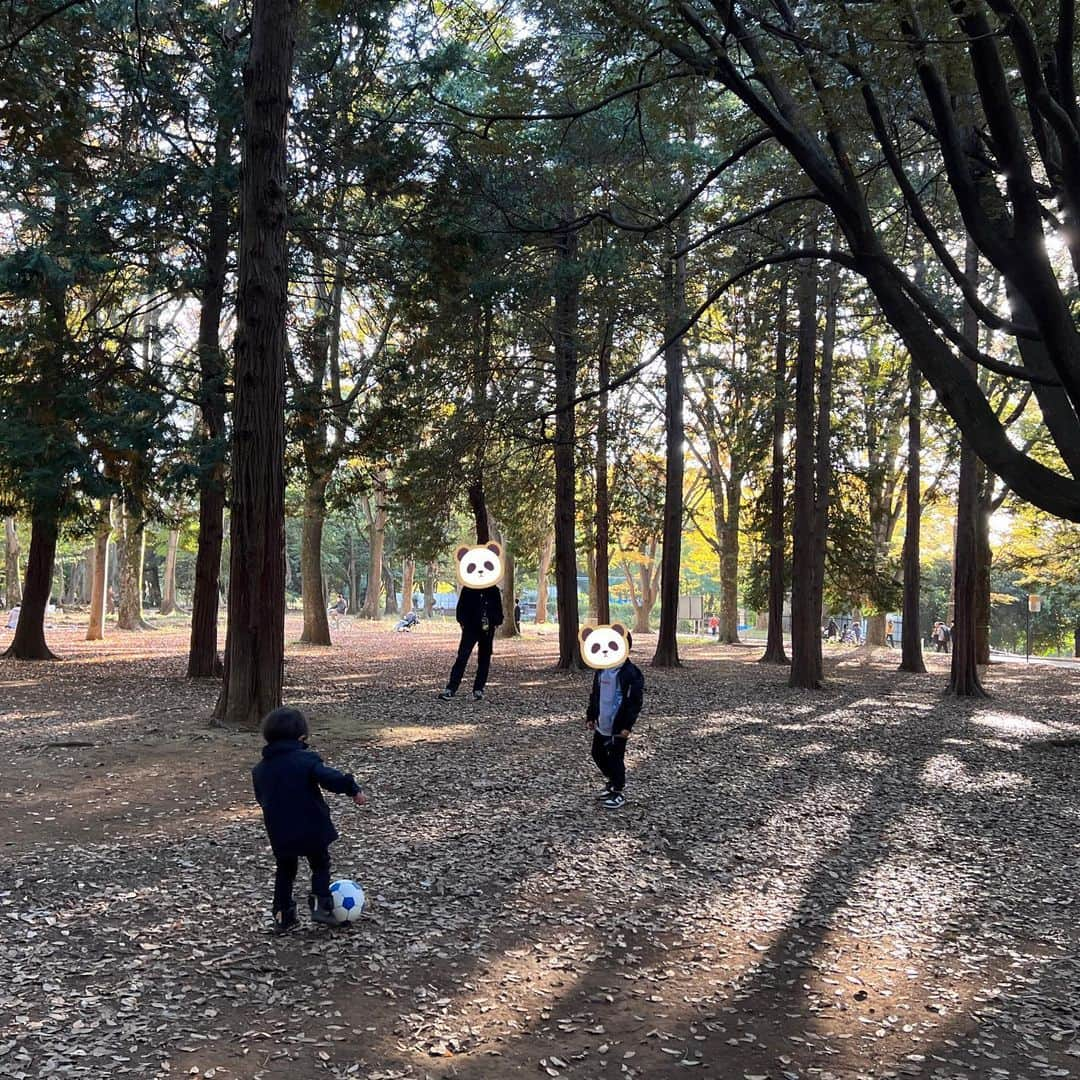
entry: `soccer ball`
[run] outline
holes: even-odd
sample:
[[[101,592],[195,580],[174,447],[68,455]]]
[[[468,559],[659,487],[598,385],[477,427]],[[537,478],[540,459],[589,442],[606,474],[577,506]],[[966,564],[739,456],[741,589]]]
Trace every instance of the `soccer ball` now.
[[[354,922],[360,919],[365,900],[364,891],[359,884],[351,880],[343,879],[333,883],[330,888],[330,895],[333,902],[332,914],[338,923]]]

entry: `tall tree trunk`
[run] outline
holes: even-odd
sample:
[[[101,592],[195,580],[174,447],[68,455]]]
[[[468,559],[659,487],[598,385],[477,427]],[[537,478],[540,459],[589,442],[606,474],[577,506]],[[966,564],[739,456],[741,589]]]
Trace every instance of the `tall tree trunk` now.
[[[920,565],[921,543],[920,533],[921,517],[921,377],[918,369],[912,361],[909,366],[908,455],[908,467],[906,481],[906,516],[902,558],[903,568],[903,592],[900,670],[915,673],[925,673],[920,622],[921,569]]]
[[[578,356],[578,329],[580,294],[580,269],[577,263],[577,233],[569,230],[559,235],[553,326],[556,406],[554,460],[555,474],[555,571],[559,628],[559,649],[558,668],[582,667],[577,638],[579,623],[576,550],[576,529],[575,408]]]
[[[19,618],[12,642],[3,656],[23,660],[56,660],[46,644],[44,630],[44,619],[50,591],[58,532],[58,522],[54,516],[39,513],[32,517],[30,546],[27,560],[25,581]]]
[[[118,582],[118,606],[117,629],[135,631],[147,629],[147,625],[142,616],[143,565],[145,548],[145,527],[140,515],[133,512],[130,504],[120,502],[116,531]]]
[[[21,603],[22,595],[22,589],[19,562],[20,550],[17,529],[14,517],[5,517],[5,597],[6,605],[9,609]]]
[[[718,532],[720,551],[720,601],[718,639],[722,643],[739,644],[738,623],[739,534],[741,511],[741,489],[742,477],[733,470],[728,489],[726,501],[726,512],[721,511],[723,518],[722,528]]]
[[[424,601],[425,617],[430,618],[433,616],[435,608],[435,592],[437,569],[437,565],[434,561],[427,564],[424,579]]]
[[[303,631],[300,639],[302,643],[324,646],[331,644],[326,595],[323,586],[321,549],[325,515],[325,497],[327,478],[307,472],[305,487],[301,547],[301,583],[303,614]]]
[[[403,561],[402,608],[403,617],[415,610],[414,600],[415,576],[415,560],[411,556]]]
[[[374,619],[379,618],[379,598],[382,590],[383,574],[383,558],[387,512],[381,491],[376,490],[376,507],[373,514],[370,509],[370,499],[368,505],[368,517],[370,526],[368,575],[365,599],[360,614],[363,618]]]
[[[760,662],[782,664],[788,663],[783,636],[783,614],[785,594],[784,461],[784,438],[786,427],[786,395],[788,332],[788,284],[786,278],[781,281],[778,307],[774,383],[771,475],[769,483],[770,503],[767,540],[769,547],[768,621],[766,647]]]
[[[104,635],[104,623],[108,577],[108,542],[111,529],[109,504],[104,503],[95,532],[95,541],[93,547],[90,599],[90,612],[86,640],[101,640]]]
[[[609,402],[610,360],[613,342],[614,322],[610,318],[605,325],[599,356],[599,383],[600,389],[596,447],[595,482],[595,555],[594,574],[596,599],[595,614],[598,625],[610,624],[610,525],[608,452]]]
[[[200,373],[199,394],[201,429],[199,436],[199,505],[198,534],[187,677],[218,677],[224,672],[217,645],[221,561],[224,531],[223,518],[226,500],[226,399],[225,394],[226,360],[220,341],[220,326],[226,279],[231,228],[228,186],[219,180],[212,185],[210,193],[197,346]],[[218,117],[214,149],[214,171],[219,175],[228,168],[234,129],[231,119],[223,111]]]
[[[142,590],[143,604],[160,608],[162,601],[163,593],[160,572],[161,561],[152,547],[148,550],[146,549],[144,533],[143,572],[144,583]]]
[[[358,596],[358,588],[355,543],[356,538],[354,529],[350,525],[349,538],[349,553],[348,576],[349,585],[348,614],[357,614],[360,608],[360,602]]]
[[[284,363],[286,336],[288,258],[286,193],[288,189],[286,139],[291,75],[299,0],[255,0],[251,24],[251,45],[245,69],[244,124],[240,203],[240,228],[232,471],[231,556],[224,686],[215,712],[219,720],[254,728],[264,715],[281,704],[284,652]]]
[[[168,531],[166,558],[164,566],[164,578],[162,590],[162,601],[159,614],[168,615],[176,612],[176,567],[179,538],[179,530],[174,528]]]
[[[384,615],[393,615],[399,613],[396,583],[392,568],[388,561],[383,559],[383,574],[385,586],[385,600]]]
[[[550,570],[554,554],[555,535],[553,530],[545,536],[539,555],[535,623],[544,625],[548,620],[548,595]]]
[[[83,559],[83,573],[81,578],[78,597],[79,603],[85,606],[90,603],[93,583],[94,549],[94,545],[90,545],[85,549]]]
[[[515,562],[511,546],[507,543],[504,547],[504,574],[501,586],[504,615],[504,620],[497,633],[500,638],[514,638],[519,636],[519,631],[514,616],[515,588]]]
[[[976,536],[975,540],[976,556],[975,579],[975,640],[976,662],[979,666],[990,664],[991,587],[992,550],[990,536],[990,522],[993,511],[993,479],[983,464],[978,462],[976,479],[977,493],[975,519]]]
[[[686,324],[686,255],[682,254],[666,262],[666,296],[667,304],[665,336],[669,343],[664,353],[665,367],[665,410],[666,460],[660,588],[661,611],[659,633],[652,666],[665,668],[679,666],[677,636],[683,518],[683,483],[685,471],[684,386],[684,338],[679,332]]]
[[[791,611],[792,633],[792,663],[789,683],[794,688],[817,689],[822,685],[820,611],[815,593],[816,531],[817,518],[816,507],[815,382],[817,327],[817,264],[808,258],[800,266],[797,285],[798,336],[796,354],[795,453],[795,479]],[[813,246],[812,230],[808,245]]]
[[[485,544],[490,541],[489,524],[489,519],[483,483],[482,479],[477,479],[470,484],[467,490],[468,502],[473,513],[477,544]]]
[[[959,697],[986,697],[979,677],[976,650],[976,624],[978,505],[978,459],[967,438],[961,437],[960,470],[957,498],[953,585],[954,601],[950,674],[947,693]],[[975,289],[979,288],[980,273],[978,248],[969,236],[966,247],[965,273]],[[978,341],[979,321],[969,304],[964,306],[963,331],[970,341]]]

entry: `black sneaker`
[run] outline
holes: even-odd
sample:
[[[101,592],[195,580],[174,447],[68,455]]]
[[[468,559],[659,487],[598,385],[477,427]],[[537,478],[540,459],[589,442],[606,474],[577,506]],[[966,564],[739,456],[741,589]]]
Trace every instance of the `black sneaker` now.
[[[339,925],[333,914],[333,899],[329,896],[317,898],[310,894],[308,901],[313,923],[337,927]]]
[[[600,801],[607,800],[613,793],[610,785],[605,785],[604,788],[595,793],[595,798]]]
[[[605,809],[612,810],[621,808],[625,803],[625,796],[620,792],[612,792],[607,799],[604,800],[602,804]]]
[[[447,687],[438,694],[439,699],[448,701],[452,699],[455,693]]]
[[[475,701],[482,701],[484,698],[484,694],[483,690],[474,690],[472,693],[472,699]]]
[[[272,914],[274,919],[273,932],[276,935],[283,935],[295,930],[301,925],[297,917],[295,904],[288,908],[280,911],[276,911]]]

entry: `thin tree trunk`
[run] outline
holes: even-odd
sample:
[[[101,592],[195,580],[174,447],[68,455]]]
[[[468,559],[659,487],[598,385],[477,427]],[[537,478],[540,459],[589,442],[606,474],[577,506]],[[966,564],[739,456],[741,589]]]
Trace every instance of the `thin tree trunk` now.
[[[327,610],[327,597],[324,590],[321,549],[325,515],[325,496],[327,480],[321,476],[308,473],[305,487],[301,547],[301,583],[303,614],[303,631],[300,639],[301,643],[325,646],[332,645]]]
[[[159,614],[168,615],[176,612],[176,567],[179,538],[179,529],[170,529],[168,533],[166,557],[164,567],[164,580],[162,588],[162,601]]]
[[[504,620],[497,633],[500,638],[514,638],[520,636],[514,616],[515,586],[515,562],[510,544],[504,544],[503,562],[504,566],[504,574],[501,586],[504,615]]]
[[[545,624],[548,620],[548,601],[549,575],[554,554],[555,536],[553,531],[547,534],[541,547],[538,566],[537,591],[536,610],[534,620],[536,624]]]
[[[783,630],[783,614],[785,593],[784,464],[784,438],[786,427],[786,396],[788,329],[788,285],[786,278],[781,282],[778,308],[774,384],[772,459],[769,487],[770,493],[770,506],[768,530],[769,559],[768,618],[766,647],[760,662],[780,664],[790,663],[784,647]]]
[[[954,600],[950,674],[947,693],[959,697],[986,697],[979,677],[976,650],[976,611],[977,573],[978,459],[968,440],[962,436],[957,501],[953,586]],[[980,273],[978,248],[969,236],[966,247],[965,274],[976,290],[979,286]],[[965,305],[963,331],[970,341],[978,341],[979,319],[969,305]]]
[[[281,704],[284,654],[284,364],[286,336],[288,258],[286,193],[288,189],[286,135],[290,98],[289,92],[299,0],[255,0],[251,23],[251,45],[245,69],[244,122],[242,166],[232,471],[231,556],[224,687],[215,712],[219,720],[254,728],[264,715]]]
[[[610,566],[609,562],[610,540],[609,473],[607,458],[609,418],[609,392],[606,387],[610,379],[610,360],[613,342],[614,322],[609,319],[605,325],[599,356],[599,370],[598,374],[600,389],[596,446],[595,483],[595,560],[594,571],[596,606],[595,613],[598,625],[610,624]]]
[[[568,229],[558,237],[554,321],[554,351],[556,408],[554,457],[555,477],[555,570],[559,627],[559,649],[558,668],[581,667],[577,637],[579,624],[576,543],[575,399],[578,361],[577,346],[580,292],[579,268],[577,264],[577,233]]]
[[[109,506],[105,503],[97,525],[93,550],[90,597],[90,612],[86,640],[101,640],[104,635],[104,624],[108,575],[108,544],[111,528]]]
[[[25,581],[19,618],[12,642],[3,656],[23,660],[51,660],[56,659],[47,646],[44,631],[44,619],[50,591],[58,532],[58,523],[55,517],[39,514],[32,517],[30,546],[27,560]]]
[[[403,567],[402,602],[402,617],[415,610],[414,600],[415,560],[411,557],[404,560]]]
[[[348,613],[354,615],[358,613],[360,605],[358,597],[358,587],[356,567],[355,532],[350,525],[349,538],[349,557],[348,574],[349,586]]]
[[[490,541],[489,524],[489,518],[482,478],[478,479],[469,485],[467,492],[468,500],[473,513],[477,544],[485,544]]]
[[[21,603],[22,595],[22,589],[19,562],[20,550],[17,529],[14,517],[6,517],[5,522],[5,594],[6,605],[9,609]]]
[[[990,664],[991,582],[991,572],[993,555],[990,538],[990,521],[993,510],[992,477],[980,461],[977,466],[977,493],[975,519],[976,536],[975,601],[975,640],[976,662],[979,666]]]
[[[902,558],[903,568],[903,595],[900,670],[919,674],[927,672],[923,656],[920,621],[921,570],[920,565],[921,540],[920,536],[921,514],[921,376],[913,361],[909,366],[908,461],[906,483],[906,516]]]
[[[226,279],[231,228],[228,187],[222,182],[215,183],[210,192],[197,350],[200,373],[199,402],[201,412],[198,532],[187,677],[218,677],[224,672],[217,645],[221,563],[226,493],[226,407],[225,388],[226,362],[219,338]],[[219,174],[228,167],[234,129],[231,119],[219,112],[214,149],[214,169]]]
[[[665,335],[669,343],[665,351],[665,454],[666,460],[660,588],[661,612],[657,645],[652,661],[654,667],[668,668],[680,666],[677,637],[683,517],[683,484],[685,471],[684,386],[684,343],[682,335],[674,337],[686,322],[686,255],[682,254],[666,262],[667,284],[667,305]]]
[[[817,503],[815,488],[815,383],[817,324],[817,267],[815,261],[807,259],[800,266],[797,288],[798,336],[796,355],[795,476],[791,615],[792,627],[792,663],[789,683],[793,688],[816,689],[822,685],[820,614],[815,587]],[[813,247],[813,235],[810,229],[809,246]]]
[[[379,598],[382,590],[383,574],[383,555],[385,539],[386,517],[386,509],[381,493],[376,491],[376,511],[372,514],[369,507],[368,513],[370,526],[368,575],[365,599],[360,614],[363,618],[374,619],[379,618]]]
[[[739,534],[741,510],[741,489],[742,477],[733,471],[728,488],[726,512],[721,511],[722,527],[718,532],[720,551],[720,603],[718,637],[719,642],[730,644],[739,644],[738,623]]]
[[[435,608],[435,593],[437,566],[433,561],[427,564],[424,579],[424,600],[425,616],[430,619],[433,616]]]
[[[383,559],[383,574],[385,585],[385,600],[384,615],[393,615],[399,613],[399,607],[397,598],[396,581],[394,577],[392,568],[388,561]]]
[[[118,593],[118,607],[117,628],[121,630],[136,631],[147,629],[147,625],[143,618],[142,598],[143,586],[143,566],[145,550],[145,526],[140,516],[133,513],[129,504],[121,502],[119,509],[117,529]]]

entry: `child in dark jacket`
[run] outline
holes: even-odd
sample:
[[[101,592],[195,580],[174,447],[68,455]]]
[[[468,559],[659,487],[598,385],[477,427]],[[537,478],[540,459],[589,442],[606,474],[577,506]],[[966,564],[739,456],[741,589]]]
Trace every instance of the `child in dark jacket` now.
[[[320,789],[350,796],[358,806],[367,802],[353,776],[324,765],[318,754],[307,748],[308,726],[302,711],[284,706],[272,711],[263,719],[262,732],[266,742],[260,763],[252,769],[255,797],[260,805],[276,863],[273,915],[275,933],[285,933],[299,925],[293,900],[293,888],[300,856],[307,860],[311,873],[311,893],[309,900],[313,921],[336,926],[332,911],[329,845],[339,837]]]
[[[618,666],[596,668],[585,721],[593,731],[591,756],[606,780],[605,788],[597,795],[605,809],[620,809],[625,804],[625,753],[628,740],[643,703],[644,679],[641,670],[631,662],[628,655],[632,644],[632,636],[616,623],[613,627],[600,627],[594,636],[587,635],[590,628],[583,629],[582,636],[596,648],[610,647],[616,658],[611,662]],[[598,637],[608,639],[600,645],[595,644]],[[617,632],[624,640],[612,636]],[[618,663],[619,655],[625,658]]]

